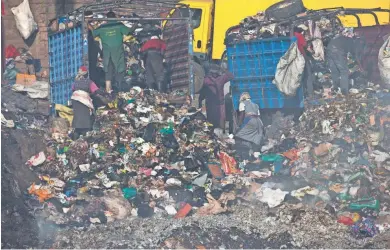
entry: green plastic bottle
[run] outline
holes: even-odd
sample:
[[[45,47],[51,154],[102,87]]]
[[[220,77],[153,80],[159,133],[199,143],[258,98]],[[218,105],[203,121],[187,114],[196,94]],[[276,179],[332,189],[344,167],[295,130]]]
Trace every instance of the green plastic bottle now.
[[[363,208],[367,208],[379,211],[380,209],[380,202],[379,200],[371,199],[369,200],[361,200],[354,203],[349,204],[349,209],[353,211],[357,211],[363,209]]]

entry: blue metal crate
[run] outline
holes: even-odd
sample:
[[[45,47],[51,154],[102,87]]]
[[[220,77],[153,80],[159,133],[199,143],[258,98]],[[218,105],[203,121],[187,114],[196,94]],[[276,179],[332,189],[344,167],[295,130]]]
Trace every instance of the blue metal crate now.
[[[243,92],[249,92],[253,101],[258,104],[261,109],[272,108],[282,108],[287,107],[291,108],[302,107],[304,98],[302,86],[298,88],[297,93],[295,97],[288,97],[281,93],[272,82],[273,81],[279,59],[283,56],[290,46],[296,39],[287,37],[280,38],[264,39],[237,43],[227,46],[228,67],[235,77],[231,82],[233,100],[233,104],[236,109],[238,108],[240,94]]]
[[[72,93],[71,87],[79,68],[83,63],[83,51],[88,48],[84,44],[82,28],[81,25],[58,33],[50,34],[49,37],[49,61],[50,71],[51,97],[51,103],[67,105],[71,97]]]

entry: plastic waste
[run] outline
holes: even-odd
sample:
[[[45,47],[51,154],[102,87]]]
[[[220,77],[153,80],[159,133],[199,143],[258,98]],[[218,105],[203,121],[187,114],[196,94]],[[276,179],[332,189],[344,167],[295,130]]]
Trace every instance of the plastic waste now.
[[[354,224],[355,223],[352,218],[350,218],[346,216],[340,216],[337,221],[338,222],[343,224],[346,225],[350,226]]]
[[[176,220],[177,219],[185,218],[190,212],[192,210],[192,206],[190,204],[186,203],[177,213],[175,216]]]
[[[136,189],[132,187],[125,187],[127,188],[123,188],[122,190],[124,198],[128,200],[131,199],[135,198],[137,194],[137,189]]]
[[[380,209],[380,202],[379,200],[371,199],[369,200],[360,200],[356,202],[352,203],[349,204],[348,208],[353,211],[357,211],[362,210],[362,209],[367,208],[379,211]]]
[[[24,39],[28,39],[31,35],[32,33],[38,29],[38,26],[34,19],[33,15],[30,8],[29,1],[27,0],[23,0],[23,2],[19,5],[17,7],[11,8],[11,10],[14,15],[16,23],[16,26],[20,33]]]
[[[165,211],[170,215],[176,215],[177,213],[177,212],[174,206],[170,205],[169,205],[165,207]]]
[[[275,207],[279,205],[283,202],[285,197],[289,192],[286,192],[279,189],[274,190],[269,188],[261,188],[261,194],[259,198],[260,201],[269,204],[267,205],[271,208]]]
[[[192,181],[193,184],[202,187],[200,186],[204,186],[207,180],[207,174],[205,174],[201,176]]]
[[[243,173],[237,168],[237,163],[235,159],[224,152],[220,152],[219,157],[221,162],[222,168],[225,174],[229,175],[230,174],[239,174]]]
[[[282,155],[276,154],[266,154],[261,156],[261,160],[267,162],[274,162],[279,161],[283,162],[284,158]]]
[[[46,161],[46,157],[44,153],[45,152],[41,152],[37,154],[38,155],[33,156],[28,160],[26,164],[30,166],[36,166],[40,165]]]

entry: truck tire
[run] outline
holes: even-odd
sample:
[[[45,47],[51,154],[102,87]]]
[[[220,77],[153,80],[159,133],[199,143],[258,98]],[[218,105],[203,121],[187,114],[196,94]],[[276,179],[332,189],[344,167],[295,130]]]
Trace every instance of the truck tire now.
[[[283,1],[275,4],[266,9],[265,14],[268,19],[272,19],[277,21],[288,18],[303,12],[306,10],[303,4],[302,0],[285,0]]]

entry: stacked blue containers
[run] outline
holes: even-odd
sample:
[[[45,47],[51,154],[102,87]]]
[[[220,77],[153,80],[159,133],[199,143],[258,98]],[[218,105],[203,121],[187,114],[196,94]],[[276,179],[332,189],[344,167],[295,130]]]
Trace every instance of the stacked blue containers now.
[[[262,109],[291,108],[303,108],[304,102],[303,89],[302,84],[298,89],[295,97],[289,97],[280,92],[272,82],[274,78],[279,60],[289,48],[291,44],[297,38],[283,37],[278,38],[266,39],[247,41],[232,44],[227,46],[228,68],[230,72],[234,74],[235,78],[231,82],[232,95],[233,99],[233,104],[236,110],[238,107],[240,94],[244,92],[249,92],[252,100]]]
[[[67,105],[71,97],[72,93],[71,87],[77,74],[79,68],[83,62],[83,35],[81,26],[76,26],[76,27],[52,34],[49,34],[49,59],[50,73],[51,95],[51,103]]]

